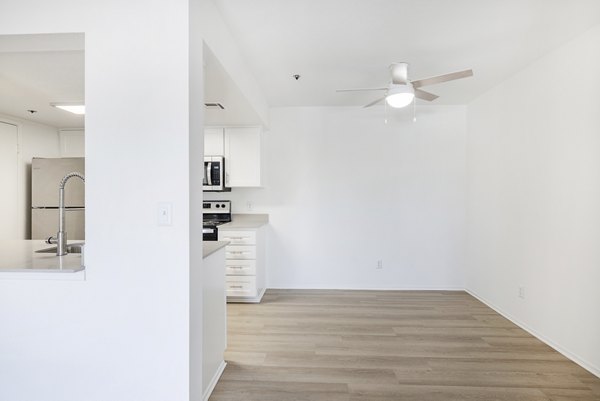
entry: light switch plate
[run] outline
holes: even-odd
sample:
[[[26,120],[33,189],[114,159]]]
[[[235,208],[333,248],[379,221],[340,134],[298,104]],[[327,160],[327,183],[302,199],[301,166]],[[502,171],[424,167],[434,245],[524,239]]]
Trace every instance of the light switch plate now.
[[[158,217],[158,226],[172,226],[172,203],[168,202],[160,202],[158,205],[158,211],[157,209]]]

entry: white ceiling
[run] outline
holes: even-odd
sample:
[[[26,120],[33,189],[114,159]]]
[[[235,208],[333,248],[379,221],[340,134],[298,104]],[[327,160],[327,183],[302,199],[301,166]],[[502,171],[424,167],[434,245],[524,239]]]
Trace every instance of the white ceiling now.
[[[204,48],[204,78],[205,82],[204,91],[205,103],[221,103],[225,108],[224,110],[216,109],[205,109],[205,125],[209,126],[234,125],[261,125],[261,120],[243,94],[222,65],[206,45]]]
[[[393,62],[404,61],[410,63],[409,76],[412,80],[469,68],[474,70],[475,77],[424,88],[441,96],[432,104],[465,104],[546,53],[600,22],[600,1],[595,0],[304,0],[214,0],[243,51],[250,68],[264,92],[270,106],[321,106],[362,105],[377,97],[377,93],[335,93],[336,88],[379,87],[389,82],[388,66]],[[297,73],[302,75],[297,83],[291,76]],[[564,80],[577,71],[565,71]]]
[[[51,35],[0,35],[0,113],[60,128],[75,128],[84,127],[84,117],[51,107],[49,103],[62,102],[78,102],[84,100],[84,34],[53,34]],[[260,120],[244,96],[220,63],[209,49],[205,47],[205,102],[218,102],[224,105],[225,110],[205,110],[205,125],[251,125],[260,124]],[[34,114],[28,113],[30,109],[38,111]]]
[[[84,34],[49,34],[47,35],[0,35],[0,113],[61,128],[84,128],[84,117],[80,116],[52,107],[49,103],[72,102],[84,102]],[[37,110],[33,115],[26,110]]]
[[[214,0],[243,51],[244,56],[271,106],[324,106],[363,105],[377,97],[378,93],[335,93],[336,88],[380,87],[389,81],[388,65],[393,62],[406,61],[410,63],[409,77],[416,79],[473,67],[475,77],[433,86],[425,89],[441,96],[432,104],[465,104],[541,56],[600,22],[600,1],[596,0],[292,0]],[[54,34],[50,35],[0,35],[0,113],[63,128],[84,127],[84,118],[49,106],[53,102],[76,102],[84,99],[84,34]],[[260,120],[216,58],[207,50],[205,64],[206,72],[205,101],[224,103],[225,111],[206,110],[206,125],[259,124]],[[295,73],[302,74],[298,82],[291,77]],[[564,79],[577,71],[566,71]],[[37,110],[35,114],[27,113],[28,109]]]

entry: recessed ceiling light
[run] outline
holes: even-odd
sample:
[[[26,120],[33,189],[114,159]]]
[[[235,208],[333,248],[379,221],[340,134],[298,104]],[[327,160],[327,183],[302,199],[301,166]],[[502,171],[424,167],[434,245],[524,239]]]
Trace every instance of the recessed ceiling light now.
[[[84,105],[80,103],[51,103],[50,105],[57,108],[79,115],[84,115],[85,113],[85,105]]]

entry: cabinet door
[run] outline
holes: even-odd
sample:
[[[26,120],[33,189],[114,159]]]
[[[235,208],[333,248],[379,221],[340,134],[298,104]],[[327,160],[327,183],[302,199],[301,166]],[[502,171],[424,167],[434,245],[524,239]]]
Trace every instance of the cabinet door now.
[[[261,187],[261,128],[225,128],[225,154],[226,160],[225,165],[226,177],[226,184],[230,187]]]
[[[256,255],[257,255],[255,246],[231,245],[226,245],[226,259],[231,260],[252,260],[256,259]]]
[[[60,148],[60,153],[61,157],[85,157],[85,134],[83,130],[59,130]]]
[[[224,156],[224,143],[223,128],[205,128],[204,133],[204,155],[209,156]]]
[[[2,194],[0,197],[0,240],[9,240],[24,239],[22,232],[22,225],[19,220],[26,221],[22,212],[25,207],[25,200],[21,206],[19,200],[19,166],[18,143],[18,127],[8,123],[0,122],[0,170],[2,186]]]
[[[256,260],[244,260],[240,259],[236,260],[230,259],[225,260],[226,270],[226,276],[238,276],[242,275],[247,276],[252,276],[256,275]]]
[[[255,297],[257,295],[256,282],[256,278],[253,276],[226,276],[226,288],[227,296]]]
[[[223,229],[219,229],[218,232],[219,241],[226,241],[230,243],[230,245],[256,245],[256,232],[247,230],[243,231],[236,231]]]

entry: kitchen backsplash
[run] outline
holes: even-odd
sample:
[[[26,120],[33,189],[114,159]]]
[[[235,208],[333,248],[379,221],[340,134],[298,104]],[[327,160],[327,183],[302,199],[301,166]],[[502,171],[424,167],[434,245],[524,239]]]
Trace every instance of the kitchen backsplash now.
[[[268,213],[269,211],[264,207],[265,203],[263,200],[265,194],[265,190],[260,188],[235,188],[230,192],[204,192],[203,196],[205,200],[230,200],[232,203],[232,213]]]

